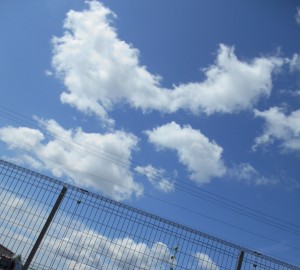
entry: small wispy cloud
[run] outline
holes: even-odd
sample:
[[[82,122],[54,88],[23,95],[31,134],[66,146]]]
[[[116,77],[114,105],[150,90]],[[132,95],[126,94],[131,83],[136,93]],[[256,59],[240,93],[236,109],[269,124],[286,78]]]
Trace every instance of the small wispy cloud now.
[[[254,185],[258,186],[267,185],[271,185],[278,184],[278,179],[276,179],[272,177],[266,177],[261,175],[251,164],[247,163],[243,163],[235,165],[233,167],[228,169],[227,172],[227,176],[234,179],[245,183],[249,185],[253,184]]]
[[[160,169],[155,168],[151,165],[146,165],[148,166],[136,166],[135,171],[141,174],[146,176],[150,183],[157,189],[165,193],[171,192],[175,190],[174,181],[169,180],[165,177],[164,176],[166,172],[163,169],[159,168]]]
[[[297,23],[300,24],[300,7],[297,8],[297,14],[296,12],[295,18]]]
[[[53,72],[49,70],[45,70],[45,72],[44,72],[47,77],[53,76]]]

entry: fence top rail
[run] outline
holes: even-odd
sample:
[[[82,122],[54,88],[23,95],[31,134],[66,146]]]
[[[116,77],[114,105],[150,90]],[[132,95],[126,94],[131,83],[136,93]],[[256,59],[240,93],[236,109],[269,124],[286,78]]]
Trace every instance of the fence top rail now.
[[[192,233],[211,240],[243,252],[248,254],[252,256],[263,259],[290,269],[300,270],[300,267],[296,266],[275,258],[259,253],[256,251],[252,250],[222,239],[217,237],[178,223],[151,213],[145,211],[129,205],[122,203],[87,190],[83,189],[62,181],[54,178],[34,171],[24,167],[2,159],[0,159],[0,166],[5,167],[5,166],[25,173],[36,177],[39,179],[50,182],[82,194],[83,195],[89,196],[99,200],[104,201],[122,208],[136,213],[143,216],[150,217],[150,218],[172,226]]]

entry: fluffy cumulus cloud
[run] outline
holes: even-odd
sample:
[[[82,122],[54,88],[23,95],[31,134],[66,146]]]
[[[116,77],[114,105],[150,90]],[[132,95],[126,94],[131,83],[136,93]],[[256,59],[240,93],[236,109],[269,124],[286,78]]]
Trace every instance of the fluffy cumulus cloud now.
[[[217,270],[221,269],[217,266],[217,264],[213,262],[213,261],[208,255],[203,253],[198,252],[195,254],[195,258],[196,258],[198,262],[198,268],[204,270]]]
[[[125,269],[129,270],[138,269],[154,270],[163,269],[167,269],[171,261],[171,253],[168,247],[165,243],[158,241],[147,244],[143,242],[138,242],[129,237],[109,237],[91,229],[87,229],[84,221],[75,218],[62,212],[61,220],[71,226],[52,226],[44,240],[42,249],[36,259],[40,264],[50,266],[55,269],[96,269]],[[33,244],[35,239],[30,231],[32,230],[39,231],[39,224],[44,222],[44,218],[49,214],[44,207],[35,200],[20,197],[11,192],[7,191],[6,194],[8,198],[5,203],[0,205],[0,210],[7,218],[0,224],[0,228],[3,233],[0,236],[1,243],[5,244],[9,248],[12,246],[24,255],[30,251],[25,243]],[[27,209],[35,209],[35,215],[30,215]],[[46,256],[41,256],[44,250],[52,251]],[[19,243],[18,247],[14,247],[14,243]],[[16,212],[25,214],[14,215]],[[24,215],[30,217],[24,219]],[[59,237],[48,237],[52,235]]]
[[[160,83],[160,77],[149,72],[139,61],[139,51],[131,45],[121,40],[117,35],[117,31],[112,25],[112,19],[117,16],[102,4],[95,1],[88,2],[89,8],[80,12],[72,11],[68,12],[64,25],[65,32],[63,36],[53,38],[53,57],[52,61],[54,70],[64,83],[66,89],[61,95],[61,101],[72,106],[85,113],[94,114],[109,123],[113,122],[108,114],[115,104],[120,103],[145,111],[158,110],[162,112],[173,113],[180,109],[184,109],[196,114],[201,113],[211,114],[216,113],[231,113],[250,108],[262,97],[267,97],[271,93],[272,85],[272,71],[283,63],[281,59],[273,57],[259,57],[248,62],[239,60],[235,54],[233,48],[221,44],[214,64],[204,70],[205,76],[205,81],[180,84],[170,89],[163,88]]]
[[[150,239],[146,241],[139,241],[134,239],[132,233],[122,237],[109,235],[109,230],[106,230],[107,235],[87,227],[86,221],[62,211],[57,218],[64,223],[59,222],[58,226],[51,226],[33,262],[33,266],[37,268],[41,265],[54,269],[85,269],[89,270],[96,269],[101,269],[114,270],[118,269],[135,270],[139,269],[150,270],[170,269],[171,264],[183,269],[188,269],[188,263],[197,266],[190,269],[213,270],[219,270],[217,266],[209,256],[201,252],[194,253],[186,250],[180,254],[191,259],[178,261],[171,258],[174,253],[167,244],[162,241]],[[11,191],[5,191],[6,199],[4,203],[0,204],[0,210],[2,214],[8,218],[4,219],[0,224],[1,233],[0,238],[1,243],[7,247],[24,256],[30,252],[30,247],[35,241],[34,233],[40,230],[40,224],[44,222],[49,213],[47,209],[39,202],[23,196],[23,198]],[[28,212],[28,209],[34,209],[34,214]],[[112,231],[116,228],[113,225]],[[39,195],[33,194],[34,197]]]
[[[136,166],[135,171],[141,174],[146,176],[150,183],[157,189],[163,192],[167,193],[175,190],[174,182],[173,182],[169,180],[164,177],[165,172],[166,171],[162,169],[158,169],[154,168],[151,164],[146,166]]]
[[[161,269],[167,269],[171,258],[170,252],[167,246],[161,242],[157,242],[150,246],[142,242],[138,243],[129,237],[121,238],[110,238],[91,230],[75,231],[59,241],[53,238],[46,245],[51,247],[53,251],[54,251],[67,260],[68,267],[71,269],[95,269],[95,266],[100,269],[106,269],[110,270],[117,269],[125,269],[129,270],[138,269],[156,270]],[[77,239],[76,244],[72,243],[69,239]],[[85,252],[81,252],[80,248],[75,247],[84,247]],[[56,265],[59,269],[60,264]]]
[[[35,168],[50,170],[55,176],[60,177],[65,175],[77,185],[95,188],[107,195],[119,200],[127,199],[134,195],[138,196],[142,194],[143,190],[141,186],[134,181],[129,166],[132,152],[137,146],[138,140],[134,135],[120,131],[102,134],[96,133],[86,133],[80,128],[73,130],[66,130],[53,120],[39,122],[45,127],[43,128],[48,135],[46,136],[39,130],[22,127],[4,127],[0,129],[0,140],[6,143],[10,149],[16,150],[19,155],[16,159]]]
[[[155,128],[151,131],[149,130],[145,132],[148,136],[149,141],[155,145],[159,149],[167,148],[176,151],[180,162],[185,165],[190,173],[190,178],[194,181],[200,184],[208,183],[214,177],[220,177],[225,174],[226,170],[222,160],[222,155],[223,149],[213,141],[211,141],[198,130],[193,129],[191,126],[180,126],[174,122]]]
[[[264,111],[254,110],[255,116],[261,118],[265,120],[265,125],[263,133],[255,139],[255,143],[253,147],[254,151],[258,146],[271,144],[276,141],[280,142],[281,148],[286,151],[300,151],[300,110],[293,111],[289,115],[285,114],[284,110],[278,107],[273,107],[268,110]]]

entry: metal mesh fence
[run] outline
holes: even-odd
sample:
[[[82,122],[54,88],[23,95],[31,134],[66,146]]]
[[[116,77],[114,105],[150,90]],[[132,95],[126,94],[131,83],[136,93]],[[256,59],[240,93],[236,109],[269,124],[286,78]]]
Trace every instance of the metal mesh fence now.
[[[48,229],[36,252],[30,265],[30,269],[42,270],[55,269],[103,269],[107,270],[124,269],[143,269],[147,270],[170,269],[178,270],[195,269],[211,270],[228,269],[278,269],[300,269],[300,268],[266,256],[170,221],[73,186],[67,184],[4,161],[0,160],[0,244],[17,254],[22,256],[24,263],[30,256],[31,252],[60,194],[65,186],[66,192]]]

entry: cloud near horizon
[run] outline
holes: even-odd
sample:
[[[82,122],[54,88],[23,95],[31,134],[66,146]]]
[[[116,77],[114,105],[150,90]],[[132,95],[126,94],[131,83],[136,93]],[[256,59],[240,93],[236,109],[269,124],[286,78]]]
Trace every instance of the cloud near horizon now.
[[[198,130],[193,129],[191,126],[187,125],[182,127],[174,122],[158,127],[152,130],[145,131],[145,133],[148,137],[149,142],[156,146],[157,150],[168,149],[176,151],[180,163],[185,166],[190,174],[190,179],[199,184],[209,183],[213,177],[222,177],[226,172],[226,168],[223,163],[222,156],[223,148],[221,147],[213,141],[211,141]]]
[[[15,156],[14,160],[22,164],[30,165],[32,168],[41,170],[45,169],[50,171],[57,177],[67,176],[73,183],[82,187],[89,187],[94,188],[106,195],[118,200],[124,200],[134,196],[139,196],[143,194],[143,187],[134,180],[130,168],[130,164],[132,152],[136,149],[139,140],[132,134],[121,131],[117,131],[102,134],[98,133],[85,133],[81,128],[66,130],[53,120],[44,121],[40,119],[40,124],[44,126],[45,134],[38,130],[25,127],[6,127],[0,128],[0,140],[6,143],[10,149],[15,151]],[[45,139],[48,135],[49,139]]]
[[[217,265],[207,254],[198,252],[195,255],[195,259],[196,257],[198,261],[198,265],[199,269],[206,270],[218,270],[220,269]]]
[[[128,235],[118,236],[116,223],[103,233],[91,228],[94,226],[87,226],[85,220],[80,218],[80,215],[75,217],[69,212],[61,211],[58,220],[63,221],[70,226],[51,226],[48,233],[43,242],[39,255],[34,263],[52,267],[58,269],[65,269],[66,267],[72,269],[95,269],[95,265],[103,269],[123,269],[132,270],[137,269],[152,270],[169,269],[172,261],[173,250],[168,245],[167,239],[161,240],[151,238],[146,240],[142,237],[135,237],[133,230]],[[0,236],[1,243],[5,243],[8,247],[18,244],[16,250],[24,255],[30,253],[30,247],[28,243],[33,244],[35,240],[34,234],[31,233],[32,230],[39,230],[39,224],[45,220],[49,213],[40,201],[24,197],[9,190],[5,193],[9,199],[4,204],[0,204],[0,211],[6,216],[11,218],[4,219],[0,226],[3,232]],[[219,270],[217,264],[213,261],[211,257],[204,253],[199,251],[195,253],[191,251],[179,250],[179,253],[183,252],[181,255],[187,256],[193,263],[193,269],[206,270]],[[180,266],[175,258],[173,264],[183,267],[182,263],[187,263],[187,261],[182,261]],[[34,215],[29,213],[27,209],[34,209]],[[17,215],[13,218],[13,212],[24,213]],[[45,257],[45,250],[51,251]],[[24,219],[24,215],[30,217]],[[22,223],[25,226],[17,226]],[[14,231],[13,237],[10,231]],[[35,193],[34,197],[39,196]],[[114,232],[117,234],[110,234]]]
[[[248,62],[239,60],[234,52],[235,48],[220,44],[215,63],[203,70],[206,79],[201,82],[182,83],[170,89],[162,87],[160,83],[160,76],[150,73],[145,66],[141,65],[139,59],[139,50],[119,38],[116,30],[112,25],[112,21],[116,16],[112,11],[99,2],[92,1],[88,2],[89,8],[83,11],[69,11],[64,22],[65,31],[62,37],[53,37],[53,54],[52,63],[54,71],[61,79],[66,88],[60,98],[63,104],[68,104],[82,112],[96,115],[107,124],[113,124],[114,120],[110,118],[109,113],[117,103],[126,104],[133,108],[140,109],[144,112],[152,110],[168,113],[173,113],[181,109],[188,111],[195,114],[233,113],[252,108],[260,98],[269,96],[272,89],[272,74],[274,70],[283,64],[283,60],[277,57],[258,57]]]

